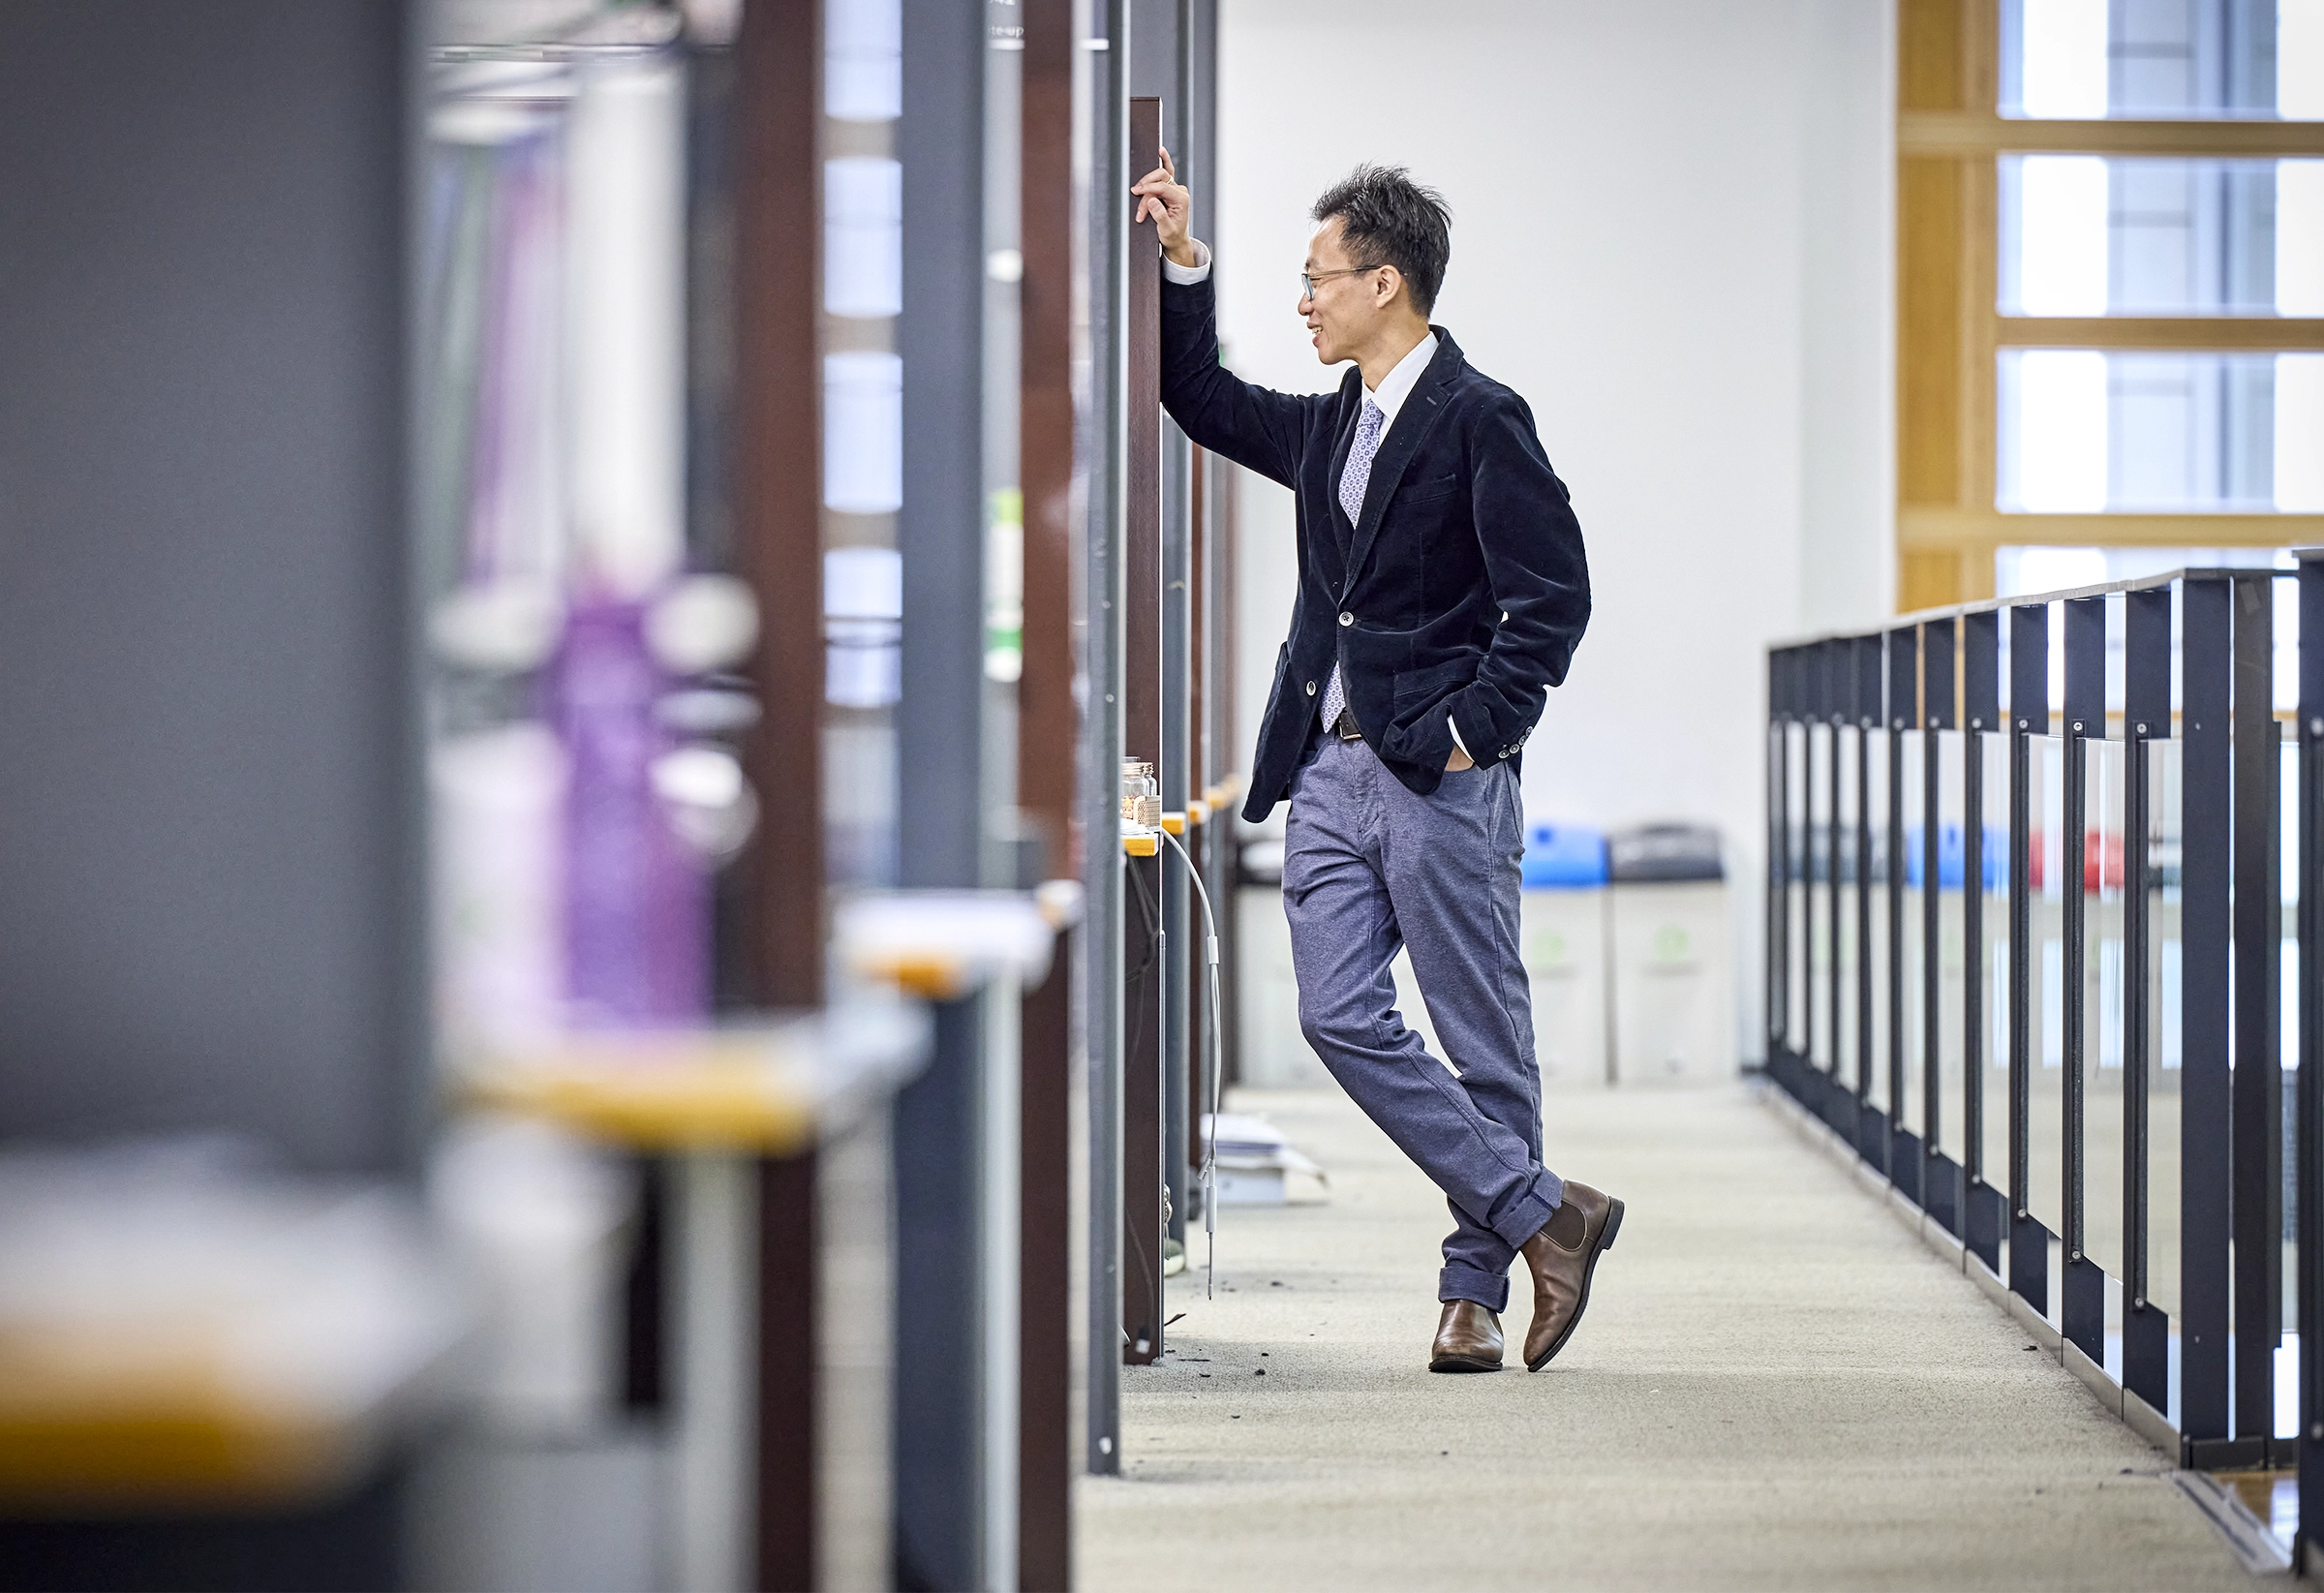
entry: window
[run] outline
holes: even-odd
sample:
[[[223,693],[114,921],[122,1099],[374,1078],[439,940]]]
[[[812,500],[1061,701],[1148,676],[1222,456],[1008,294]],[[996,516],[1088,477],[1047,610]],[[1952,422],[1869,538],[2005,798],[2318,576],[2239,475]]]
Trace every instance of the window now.
[[[2018,547],[2249,547],[2324,540],[2324,0],[1900,0],[1898,602],[1905,611],[1994,595],[1999,551]]]

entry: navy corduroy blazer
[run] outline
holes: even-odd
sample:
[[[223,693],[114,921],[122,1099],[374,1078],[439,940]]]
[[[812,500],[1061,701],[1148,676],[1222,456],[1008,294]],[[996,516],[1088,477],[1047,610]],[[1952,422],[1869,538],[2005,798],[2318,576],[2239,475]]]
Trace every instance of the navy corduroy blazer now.
[[[1293,489],[1297,504],[1298,597],[1258,739],[1243,816],[1257,822],[1284,798],[1317,733],[1321,696],[1335,660],[1342,668],[1348,703],[1368,744],[1402,783],[1421,795],[1436,790],[1454,746],[1448,715],[1478,764],[1517,760],[1553,687],[1561,683],[1588,620],[1590,597],[1581,530],[1519,396],[1470,367],[1450,333],[1436,326],[1437,348],[1376,454],[1361,517],[1351,526],[1336,491],[1365,393],[1360,370],[1351,367],[1334,393],[1292,396],[1240,382],[1218,360],[1212,283],[1184,284],[1162,284],[1161,387],[1164,406],[1192,442]]]

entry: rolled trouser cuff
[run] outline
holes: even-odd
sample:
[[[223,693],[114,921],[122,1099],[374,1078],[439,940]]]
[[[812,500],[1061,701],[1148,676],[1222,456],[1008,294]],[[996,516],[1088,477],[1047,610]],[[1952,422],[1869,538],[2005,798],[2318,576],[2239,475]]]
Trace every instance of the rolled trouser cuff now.
[[[1492,1231],[1514,1249],[1519,1248],[1543,1227],[1562,1201],[1563,1185],[1558,1176],[1544,1168],[1537,1177],[1534,1186],[1515,1202],[1491,1225]]]
[[[1479,1304],[1498,1315],[1506,1310],[1510,1287],[1508,1273],[1495,1274],[1466,1264],[1455,1262],[1446,1265],[1440,1271],[1439,1302],[1468,1301]]]

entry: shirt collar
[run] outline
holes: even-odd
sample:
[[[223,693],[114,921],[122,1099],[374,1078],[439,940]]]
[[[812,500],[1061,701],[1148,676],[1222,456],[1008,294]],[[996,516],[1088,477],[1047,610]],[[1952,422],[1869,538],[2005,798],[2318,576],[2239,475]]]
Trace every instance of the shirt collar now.
[[[1415,346],[1368,394],[1369,399],[1384,413],[1383,433],[1393,423],[1401,408],[1424,372],[1439,344],[1439,337],[1431,330],[1420,343]]]

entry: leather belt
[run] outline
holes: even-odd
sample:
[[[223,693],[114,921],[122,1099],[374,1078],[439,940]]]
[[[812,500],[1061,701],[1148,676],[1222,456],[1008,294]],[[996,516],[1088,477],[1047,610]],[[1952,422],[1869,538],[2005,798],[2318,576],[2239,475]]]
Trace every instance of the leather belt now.
[[[1350,742],[1362,740],[1362,736],[1351,709],[1343,708],[1340,718],[1333,728],[1339,739]]]

